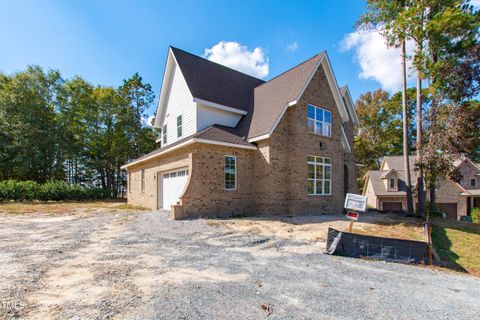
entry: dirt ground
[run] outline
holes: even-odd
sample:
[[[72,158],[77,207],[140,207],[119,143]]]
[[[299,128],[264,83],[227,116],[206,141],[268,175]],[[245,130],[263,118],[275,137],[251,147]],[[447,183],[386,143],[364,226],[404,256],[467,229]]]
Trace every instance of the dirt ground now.
[[[416,319],[476,319],[479,313],[480,279],[464,275],[405,265],[367,261],[324,255],[327,226],[345,229],[348,224],[341,216],[314,216],[171,221],[167,213],[145,211],[116,203],[72,204],[18,205],[0,204],[0,318],[49,319],[156,319],[256,319],[268,317],[265,309],[272,311],[270,319]],[[357,232],[384,232],[409,239],[422,237],[422,229],[415,221],[400,222],[392,216],[366,215],[354,226]]]

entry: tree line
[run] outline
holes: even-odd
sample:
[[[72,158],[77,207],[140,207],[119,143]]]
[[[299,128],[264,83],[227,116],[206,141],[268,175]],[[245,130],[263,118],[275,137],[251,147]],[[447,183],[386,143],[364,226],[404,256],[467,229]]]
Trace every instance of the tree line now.
[[[154,130],[145,123],[145,111],[154,103],[154,94],[150,86],[136,73],[116,88],[103,86],[95,86],[78,76],[65,80],[58,70],[44,70],[38,66],[28,66],[26,70],[9,75],[0,73],[0,180],[31,180],[41,184],[50,181],[65,181],[71,184],[106,189],[113,198],[120,196],[125,187],[126,176],[120,167],[128,161],[154,149],[156,134]]]
[[[355,142],[355,151],[358,159],[366,164],[365,170],[378,168],[378,160],[384,155],[403,155],[405,174],[408,212],[413,212],[413,191],[417,194],[418,203],[417,212],[421,215],[425,214],[426,191],[429,192],[430,208],[434,208],[435,200],[435,188],[440,180],[448,176],[456,179],[460,179],[452,163],[462,155],[468,155],[478,161],[480,157],[480,109],[478,101],[474,100],[480,92],[480,12],[466,0],[368,0],[366,13],[359,20],[357,28],[380,32],[389,46],[401,48],[402,65],[398,72],[403,81],[402,91],[392,96],[381,90],[364,94],[357,102],[358,111],[361,124]],[[407,60],[411,60],[417,79],[415,88],[407,89],[406,72]],[[413,42],[415,48],[412,56],[408,56],[405,49],[407,41]],[[415,166],[409,163],[409,154],[415,150],[416,160]],[[411,166],[415,168],[415,191],[410,176]]]

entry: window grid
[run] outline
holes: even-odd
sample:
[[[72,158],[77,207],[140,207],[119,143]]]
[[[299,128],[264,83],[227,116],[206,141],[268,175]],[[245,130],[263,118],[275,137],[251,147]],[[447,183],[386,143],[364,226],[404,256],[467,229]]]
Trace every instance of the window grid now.
[[[395,179],[394,178],[390,178],[390,189],[395,189]]]
[[[164,146],[167,142],[167,125],[165,124],[162,129],[162,144],[164,144]]]
[[[476,180],[477,179],[473,178],[471,180],[471,187],[476,187]]]
[[[230,156],[226,155],[225,158],[224,175],[225,181],[224,186],[226,190],[236,190],[237,186],[236,181],[236,157],[234,156]]]
[[[309,104],[307,107],[307,122],[309,130],[316,134],[322,135],[324,136],[331,137],[331,112],[319,107]]]
[[[315,156],[308,156],[308,195],[331,195],[331,178],[332,172],[331,159],[323,157]]]
[[[182,115],[179,115],[177,118],[177,138],[181,137],[183,133],[182,130]]]

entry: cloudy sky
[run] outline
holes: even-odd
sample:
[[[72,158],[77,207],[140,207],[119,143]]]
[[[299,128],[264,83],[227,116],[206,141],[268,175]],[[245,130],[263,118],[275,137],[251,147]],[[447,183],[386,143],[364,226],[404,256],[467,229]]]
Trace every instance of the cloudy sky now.
[[[387,49],[381,36],[374,32],[355,32],[354,25],[364,10],[365,2],[361,0],[283,1],[264,0],[220,1],[207,1],[87,0],[80,1],[54,0],[0,0],[0,38],[2,42],[0,53],[0,72],[9,73],[24,69],[28,64],[38,64],[46,68],[59,69],[66,78],[78,74],[94,84],[109,85],[119,85],[123,79],[138,71],[157,93],[160,89],[168,46],[172,45],[249,74],[267,80],[324,50],[328,51],[339,85],[349,84],[354,99],[364,92],[382,87],[392,93],[400,88],[400,60],[398,50]],[[472,0],[473,4],[480,6],[480,0]]]

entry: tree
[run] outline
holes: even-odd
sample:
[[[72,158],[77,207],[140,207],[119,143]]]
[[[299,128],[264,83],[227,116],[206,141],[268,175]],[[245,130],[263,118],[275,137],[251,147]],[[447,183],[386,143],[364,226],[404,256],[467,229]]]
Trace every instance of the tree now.
[[[407,107],[406,58],[406,41],[407,37],[406,30],[406,26],[400,16],[404,11],[407,4],[407,0],[367,0],[367,12],[360,18],[359,25],[360,26],[376,30],[380,30],[386,41],[389,46],[401,47],[402,75],[402,89],[403,123],[403,147],[404,165],[406,185],[407,209],[409,212],[413,212],[413,202],[410,171],[409,154],[408,133],[409,111]]]
[[[356,108],[359,121],[359,125],[356,129],[356,133],[354,141],[354,150],[356,159],[364,165],[359,169],[360,176],[359,183],[361,187],[364,179],[361,179],[368,170],[378,170],[381,158],[385,156],[403,154],[403,142],[402,135],[403,129],[402,92],[398,92],[391,96],[385,90],[380,89],[362,94],[356,102]],[[409,118],[413,117],[415,108],[415,98],[416,92],[414,88],[407,89],[407,100],[408,110],[410,111]],[[410,122],[407,129],[407,139],[409,144],[413,144],[415,137],[414,133],[415,129],[414,124]]]
[[[70,183],[102,187],[109,190],[113,198],[121,194],[126,178],[120,167],[129,160],[151,151],[155,148],[155,133],[153,128],[144,124],[145,111],[153,105],[154,95],[149,84],[144,83],[139,75],[135,74],[118,88],[94,86],[80,77],[64,80],[57,70],[44,71],[39,66],[33,66],[24,71],[9,76],[0,73],[0,163],[0,179],[34,180],[41,183],[50,180],[65,180]]]

